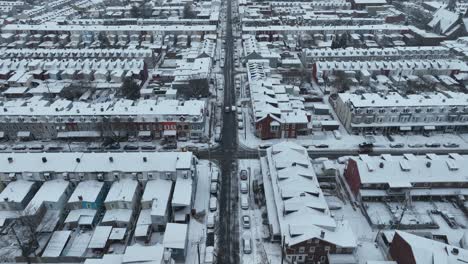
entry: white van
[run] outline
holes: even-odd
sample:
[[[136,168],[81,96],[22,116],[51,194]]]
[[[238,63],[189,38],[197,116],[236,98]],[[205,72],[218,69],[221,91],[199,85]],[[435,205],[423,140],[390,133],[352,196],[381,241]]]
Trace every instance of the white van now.
[[[216,255],[215,250],[213,246],[207,246],[205,250],[205,254],[204,263],[207,264],[212,264],[216,263]]]
[[[217,210],[217,198],[215,197],[211,197],[209,201],[209,210],[213,212]]]
[[[249,208],[249,197],[246,195],[241,195],[241,208],[244,210],[248,210]]]

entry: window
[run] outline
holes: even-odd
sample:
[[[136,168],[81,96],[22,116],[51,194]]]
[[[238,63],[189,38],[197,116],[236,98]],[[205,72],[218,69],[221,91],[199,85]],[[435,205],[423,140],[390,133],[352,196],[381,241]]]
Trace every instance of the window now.
[[[309,250],[310,253],[314,253],[315,251],[315,247],[310,247]]]
[[[326,256],[321,256],[320,259],[321,262],[325,262],[326,258]]]
[[[302,261],[303,260],[303,256],[298,256],[298,261]]]
[[[304,253],[305,251],[305,247],[300,247],[299,249],[299,253]]]
[[[330,251],[330,246],[325,246],[325,251],[328,251],[326,252]]]

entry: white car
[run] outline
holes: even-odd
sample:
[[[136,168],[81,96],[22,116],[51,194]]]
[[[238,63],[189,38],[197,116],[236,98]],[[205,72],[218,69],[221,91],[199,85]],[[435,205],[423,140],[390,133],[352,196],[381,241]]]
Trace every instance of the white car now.
[[[244,193],[248,193],[248,185],[247,181],[241,181],[240,185],[240,189],[241,193],[246,194]]]
[[[209,208],[211,212],[213,212],[217,210],[217,198],[215,197],[211,197],[209,201]]]
[[[216,182],[212,182],[210,186],[210,193],[212,194],[216,194],[218,190],[218,183]]]
[[[238,123],[238,127],[239,129],[243,129],[244,128],[243,123],[244,122],[240,121]]]
[[[246,254],[251,254],[252,250],[251,239],[249,238],[243,238],[243,253]]]
[[[248,210],[249,208],[249,197],[246,195],[241,195],[241,208],[244,210]]]
[[[208,229],[213,229],[215,227],[216,221],[216,214],[214,213],[210,213],[209,215],[208,213],[207,220],[207,224],[206,224]]]

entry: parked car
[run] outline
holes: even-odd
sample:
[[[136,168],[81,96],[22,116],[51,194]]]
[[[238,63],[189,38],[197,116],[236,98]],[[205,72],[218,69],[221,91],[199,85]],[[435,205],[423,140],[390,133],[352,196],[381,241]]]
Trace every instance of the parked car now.
[[[125,145],[124,148],[124,150],[138,150],[139,148],[139,146],[135,145]]]
[[[141,149],[144,150],[154,150],[157,148],[155,146],[151,145],[145,145],[141,146]]]
[[[218,188],[218,183],[216,182],[212,182],[210,186],[210,193],[213,194],[217,194]]]
[[[251,240],[250,238],[243,238],[243,244],[242,242],[243,246],[243,253],[246,254],[250,254],[252,253],[252,249]]]
[[[242,180],[246,180],[248,179],[248,175],[247,170],[241,170],[240,173],[240,179]]]
[[[402,143],[391,143],[388,145],[392,148],[403,148],[404,146],[404,144]]]
[[[413,148],[420,148],[424,147],[424,145],[419,143],[415,143],[411,144],[408,144],[408,147]]]
[[[6,150],[7,148],[7,146],[5,145],[0,145],[0,150]]]
[[[36,144],[29,146],[29,149],[32,150],[42,150],[44,149],[44,145],[40,144]]]
[[[208,213],[207,220],[207,224],[206,224],[208,229],[213,229],[215,228],[216,220],[216,214],[214,213],[210,213],[209,215]]]
[[[243,123],[244,122],[240,121],[238,123],[238,129],[243,129],[244,125],[243,127]]]
[[[231,110],[232,109],[228,106],[226,106],[225,109],[225,113],[229,113]]]
[[[47,151],[62,151],[63,149],[63,147],[62,146],[54,145],[50,145],[47,147]]]
[[[219,182],[219,179],[220,173],[221,172],[217,171],[211,174],[211,182]]]
[[[215,197],[210,197],[209,204],[209,208],[211,212],[213,212],[217,210],[217,198]]]
[[[244,210],[248,210],[249,208],[249,199],[247,195],[241,195],[241,208]]]
[[[261,149],[266,149],[272,146],[272,144],[270,143],[266,143],[264,144],[260,144],[259,147]]]
[[[248,193],[248,185],[247,181],[241,181],[240,184],[240,189],[241,193]]]
[[[313,146],[316,148],[326,148],[330,147],[326,144],[318,144]]]
[[[441,146],[441,145],[440,143],[432,142],[430,143],[426,143],[425,146],[431,148],[437,148]]]
[[[455,143],[444,143],[443,146],[447,148],[458,148],[459,146],[459,144]]]
[[[242,216],[242,224],[243,228],[248,229],[250,229],[250,216],[246,215]]]
[[[26,150],[26,146],[22,144],[19,144],[14,146],[11,148],[14,150]]]

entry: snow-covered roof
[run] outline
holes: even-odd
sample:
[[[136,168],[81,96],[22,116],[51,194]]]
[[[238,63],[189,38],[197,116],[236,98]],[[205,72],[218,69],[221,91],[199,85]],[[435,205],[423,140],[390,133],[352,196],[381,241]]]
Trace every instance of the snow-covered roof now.
[[[366,93],[362,94],[342,93],[338,94],[339,98],[344,102],[348,102],[355,107],[373,107],[377,108],[384,107],[424,107],[447,106],[466,106],[468,102],[468,94],[463,93],[447,91],[443,93],[438,92],[434,93],[411,94],[403,96],[397,92],[393,92],[383,95],[376,93]]]
[[[57,173],[64,172],[81,172],[85,173],[90,172],[110,172],[114,171],[119,172],[149,172],[153,171],[158,172],[172,172],[179,170],[190,169],[192,164],[193,154],[190,152],[119,152],[106,153],[98,152],[94,153],[72,152],[65,153],[0,153],[0,172],[8,173],[39,172],[48,172],[52,171]],[[11,163],[8,158],[13,158]],[[46,158],[46,162],[43,162],[43,158]]]
[[[75,210],[71,210],[68,214],[64,222],[65,223],[78,223],[78,225],[92,225],[92,224],[97,212],[97,210],[93,209],[79,209]]]
[[[127,246],[123,258],[123,263],[162,263],[164,258],[165,252],[163,245],[159,244],[160,243],[150,246],[143,246],[136,244],[131,246]]]
[[[85,181],[81,181],[75,189],[73,193],[70,197],[68,201],[68,203],[80,202],[80,201],[87,202],[96,202],[96,200],[104,185],[104,182],[102,182],[94,180],[89,180]]]
[[[171,204],[173,205],[171,206],[190,206],[191,204],[191,199],[193,190],[192,187],[193,181],[190,177],[187,179],[177,179],[174,189],[172,200]]]
[[[42,255],[44,257],[59,257],[61,254],[72,232],[70,231],[54,231]]]
[[[318,238],[341,247],[356,247],[356,240],[354,235],[346,221],[336,222],[331,216],[327,203],[320,187],[313,167],[306,149],[303,147],[291,142],[282,142],[267,149],[267,156],[262,166],[267,166],[261,170],[266,171],[263,175],[265,186],[265,192],[273,197],[267,197],[268,210],[269,218],[277,219],[279,226],[278,231],[282,234],[277,234],[285,237],[285,243],[291,246],[296,244],[314,238]]]
[[[77,33],[94,31],[93,32],[158,32],[187,32],[192,31],[199,32],[216,31],[216,25],[70,25],[48,24],[31,25],[29,24],[9,24],[2,28],[2,32],[18,32],[22,31],[34,33],[35,32],[77,32]]]
[[[19,203],[22,202],[31,190],[35,182],[23,180],[16,180],[18,181],[14,181],[10,182],[0,194],[0,202],[15,202]]]
[[[433,16],[433,18],[428,24],[428,26],[434,29],[440,33],[441,34],[445,34],[451,29],[456,25],[455,24],[458,20],[460,15],[456,13],[451,11],[444,8],[441,8],[435,12]]]
[[[31,215],[36,213],[36,212],[44,202],[49,202],[54,203],[59,202],[63,195],[69,187],[69,182],[61,179],[55,179],[57,180],[45,181],[44,183],[40,188],[33,198],[29,203],[25,209],[26,214]]]
[[[123,179],[115,181],[114,181],[109,191],[105,200],[105,203],[116,202],[120,201],[125,202],[132,202],[137,190],[138,184],[139,183],[135,180],[131,179]]]
[[[411,154],[407,154],[402,156],[371,156],[363,155],[351,158],[356,164],[359,171],[360,180],[361,184],[388,184],[389,186],[398,187],[398,186],[410,188],[417,183],[468,183],[468,156],[455,154],[445,155],[440,155],[428,154],[424,156],[416,156]]]
[[[165,230],[164,235],[163,244],[164,248],[177,249],[184,249],[186,248],[188,232],[188,224],[168,223]]]
[[[157,179],[159,180],[151,180],[146,183],[145,190],[142,198],[142,202],[148,201],[152,201],[151,211],[151,215],[158,216],[166,216],[167,208],[172,188],[173,182],[168,180]]]
[[[88,246],[88,248],[93,249],[101,249],[105,248],[106,245],[110,234],[112,230],[112,226],[97,226],[94,231],[93,235]]]
[[[409,246],[412,252],[412,256],[414,257],[414,261],[419,264],[430,264],[434,263],[447,264],[459,264],[468,262],[468,250],[462,248],[456,247],[434,240],[411,234],[407,232],[397,230],[396,234],[404,240]]]

